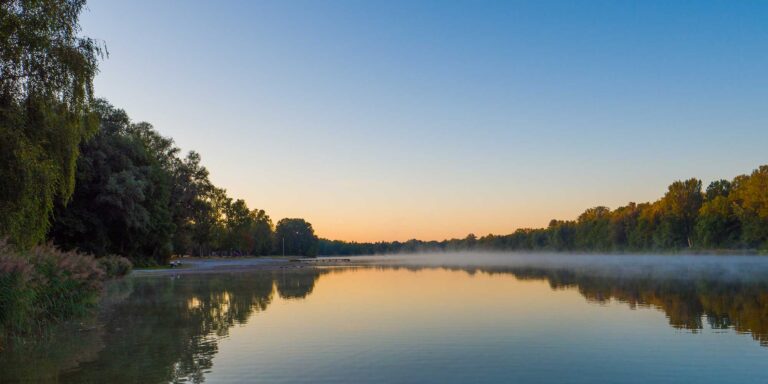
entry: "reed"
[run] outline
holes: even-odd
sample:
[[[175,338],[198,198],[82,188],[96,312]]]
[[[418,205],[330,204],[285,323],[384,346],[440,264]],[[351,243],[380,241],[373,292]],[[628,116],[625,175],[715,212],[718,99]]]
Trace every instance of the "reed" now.
[[[108,278],[126,275],[131,269],[131,263],[118,255],[97,259],[90,255],[72,251],[66,252],[58,249],[50,244],[36,246],[28,250],[22,251],[0,239],[0,329],[3,335],[20,335],[37,332],[47,323],[60,321],[83,314],[96,305],[103,287],[103,282]]]

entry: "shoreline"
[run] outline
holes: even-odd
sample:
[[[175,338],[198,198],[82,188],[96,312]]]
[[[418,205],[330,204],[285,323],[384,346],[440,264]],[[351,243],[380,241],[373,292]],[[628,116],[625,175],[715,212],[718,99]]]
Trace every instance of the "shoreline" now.
[[[150,268],[144,269],[138,268],[133,270],[128,276],[132,277],[161,276],[172,276],[185,274],[221,273],[247,271],[271,271],[287,269],[294,269],[311,268],[315,266],[295,257],[285,257],[277,256],[275,257],[234,257],[230,258],[218,257],[187,257],[176,259],[182,263],[180,267],[174,268]]]
[[[290,270],[309,268],[358,265],[367,264],[368,258],[385,255],[361,255],[357,256],[322,256],[315,258],[307,258],[295,256],[262,256],[240,257],[194,257],[190,256],[174,259],[182,263],[180,267],[142,268],[133,269],[128,276],[133,277],[164,276],[173,276],[185,274],[227,273],[236,272]],[[545,252],[541,251],[523,252],[509,252],[489,251],[481,252],[490,255],[494,255],[510,253],[517,254],[546,256],[550,257],[559,255],[582,256],[613,256],[639,260],[649,256],[666,257],[694,257],[699,256],[706,257],[765,257],[766,253],[739,252],[722,250],[706,252],[644,253],[626,252],[603,253],[589,252]],[[407,255],[420,255],[424,256],[441,255],[448,255],[452,253],[438,252],[421,252]],[[387,254],[392,258],[388,261],[397,261],[402,254]],[[464,261],[471,265],[475,258],[469,258]]]

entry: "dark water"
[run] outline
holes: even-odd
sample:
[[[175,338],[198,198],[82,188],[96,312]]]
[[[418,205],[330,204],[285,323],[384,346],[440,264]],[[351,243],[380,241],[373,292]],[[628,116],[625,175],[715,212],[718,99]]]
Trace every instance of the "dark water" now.
[[[0,382],[115,383],[209,382],[291,382],[461,383],[472,382],[589,383],[768,383],[768,259],[743,257],[661,258],[592,257],[574,256],[566,262],[559,258],[517,259],[512,262],[478,258],[470,260],[437,258],[361,259],[361,266],[169,276],[134,276],[111,285],[102,311],[94,318],[61,327],[43,343],[30,343],[0,352]]]

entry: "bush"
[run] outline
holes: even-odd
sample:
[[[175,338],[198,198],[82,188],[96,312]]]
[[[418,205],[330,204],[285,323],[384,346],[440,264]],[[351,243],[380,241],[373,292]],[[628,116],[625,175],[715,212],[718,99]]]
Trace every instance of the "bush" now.
[[[107,278],[111,278],[120,277],[127,275],[132,269],[133,265],[128,259],[120,256],[114,255],[107,256],[96,259],[98,263],[105,273]]]
[[[26,252],[20,252],[0,239],[0,327],[4,333],[18,334],[33,331],[46,322],[60,320],[83,313],[97,303],[106,274],[98,262],[91,256],[75,252],[63,252],[50,245],[37,246]]]
[[[4,330],[17,330],[23,328],[28,325],[35,299],[34,284],[31,280],[35,273],[31,265],[28,261],[8,252],[8,247],[5,243],[0,243],[0,326]]]

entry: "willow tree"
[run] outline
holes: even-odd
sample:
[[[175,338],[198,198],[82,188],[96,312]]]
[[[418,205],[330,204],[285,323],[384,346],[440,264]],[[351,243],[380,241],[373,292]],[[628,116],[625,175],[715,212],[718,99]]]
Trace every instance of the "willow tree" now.
[[[0,237],[7,237],[15,244],[25,247],[42,241],[50,224],[50,216],[55,202],[66,203],[73,192],[75,169],[80,143],[97,129],[96,118],[91,109],[93,94],[93,78],[97,72],[99,59],[106,53],[102,46],[92,39],[80,36],[79,16],[85,5],[85,0],[8,0],[0,2]]]

